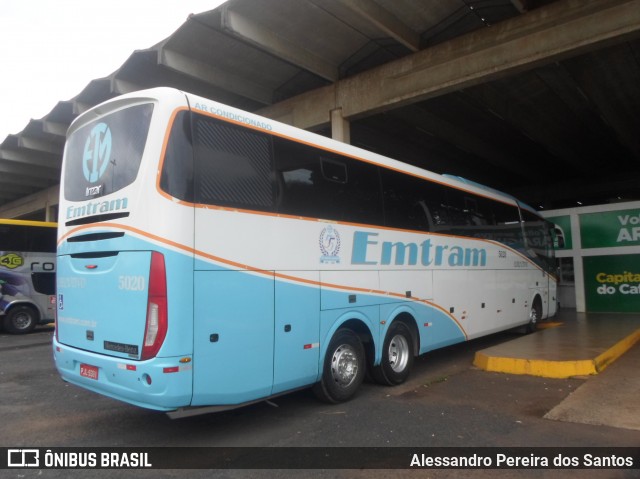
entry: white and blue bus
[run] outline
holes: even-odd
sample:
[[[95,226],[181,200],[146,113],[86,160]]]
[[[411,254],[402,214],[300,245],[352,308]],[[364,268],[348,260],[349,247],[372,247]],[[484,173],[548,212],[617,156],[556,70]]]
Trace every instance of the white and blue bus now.
[[[39,324],[46,324],[54,321],[56,298],[55,293],[56,223],[48,222],[8,219],[0,219],[0,326],[7,332],[14,334],[23,334],[31,332]]]
[[[63,163],[58,240],[57,317],[54,352],[57,369],[65,381],[141,407],[171,412],[172,417],[235,407],[311,386],[321,399],[336,403],[352,398],[367,371],[381,384],[395,385],[407,380],[415,355],[513,327],[533,328],[538,321],[556,313],[552,226],[514,198],[466,180],[435,174],[358,148],[174,89],[160,88],[128,94],[103,103],[78,117],[69,128]]]

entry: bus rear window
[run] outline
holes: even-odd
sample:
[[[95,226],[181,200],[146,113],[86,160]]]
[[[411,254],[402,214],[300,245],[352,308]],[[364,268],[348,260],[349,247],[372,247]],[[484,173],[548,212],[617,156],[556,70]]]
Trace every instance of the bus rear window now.
[[[64,188],[64,196],[66,200],[81,201],[104,196],[115,192],[131,184],[136,178],[144,150],[154,104],[143,104],[120,110],[100,118],[80,128],[69,136],[65,153]]]

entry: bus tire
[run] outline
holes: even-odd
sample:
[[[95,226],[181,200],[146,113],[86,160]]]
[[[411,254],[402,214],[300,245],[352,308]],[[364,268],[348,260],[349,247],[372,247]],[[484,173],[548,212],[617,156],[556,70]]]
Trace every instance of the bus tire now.
[[[25,334],[31,332],[36,327],[38,320],[36,310],[30,306],[24,305],[18,305],[10,309],[4,320],[4,329],[11,334]]]
[[[542,310],[541,301],[539,297],[535,297],[532,307],[529,314],[529,322],[526,326],[525,330],[527,334],[534,333],[537,329],[538,322],[541,320],[542,314]]]
[[[338,403],[346,401],[353,397],[363,381],[365,374],[365,350],[358,336],[352,331],[348,329],[339,329],[332,338],[327,349],[325,356],[321,380],[313,386],[313,391],[320,400],[331,403]]]
[[[383,345],[381,364],[372,368],[372,375],[375,381],[380,384],[389,386],[393,386],[401,384],[408,378],[413,362],[414,357],[413,344],[413,338],[409,327],[404,323],[400,321],[395,321],[388,329]]]

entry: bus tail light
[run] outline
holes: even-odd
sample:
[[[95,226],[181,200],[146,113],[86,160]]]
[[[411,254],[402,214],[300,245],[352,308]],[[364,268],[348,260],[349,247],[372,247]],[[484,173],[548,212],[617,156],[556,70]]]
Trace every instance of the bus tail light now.
[[[165,339],[168,327],[166,275],[164,256],[160,253],[156,252],[152,252],[149,280],[149,291],[144,339],[141,360],[151,359],[156,356]]]

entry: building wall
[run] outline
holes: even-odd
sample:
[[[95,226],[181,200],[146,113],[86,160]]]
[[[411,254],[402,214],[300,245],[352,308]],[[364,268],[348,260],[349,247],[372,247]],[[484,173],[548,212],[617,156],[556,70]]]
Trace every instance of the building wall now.
[[[559,296],[561,307],[574,307],[580,312],[640,312],[640,201],[557,210],[542,212],[543,216],[555,224],[559,242],[556,250],[559,266],[560,281]]]

